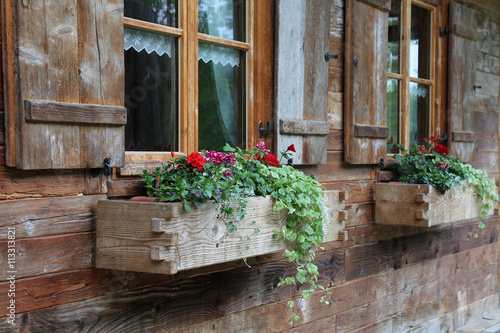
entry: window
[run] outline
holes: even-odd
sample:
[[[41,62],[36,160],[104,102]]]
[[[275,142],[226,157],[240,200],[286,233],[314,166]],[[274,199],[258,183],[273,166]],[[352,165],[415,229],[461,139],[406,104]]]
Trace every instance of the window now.
[[[388,29],[388,54],[387,65],[388,69],[387,78],[387,125],[389,129],[389,135],[387,149],[387,153],[398,153],[397,144],[401,144],[407,149],[421,143],[423,139],[431,135],[435,88],[434,49],[433,32],[435,25],[435,7],[419,1],[403,0],[393,0],[389,14]]]
[[[253,0],[207,0],[189,1],[167,0],[125,0],[125,37],[125,104],[128,114],[125,143],[127,151],[174,151],[186,154],[203,149],[220,149],[226,142],[234,146],[245,147],[249,144],[248,133],[254,125],[249,123],[252,118],[253,106],[251,98],[254,87],[251,70],[254,65],[253,24]]]

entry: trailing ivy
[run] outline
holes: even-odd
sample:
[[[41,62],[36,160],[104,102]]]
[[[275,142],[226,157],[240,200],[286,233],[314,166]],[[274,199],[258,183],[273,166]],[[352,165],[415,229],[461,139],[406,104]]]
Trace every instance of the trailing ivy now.
[[[194,153],[188,156],[174,157],[166,164],[151,173],[145,170],[142,176],[148,195],[164,202],[175,201],[183,201],[186,212],[190,213],[190,202],[198,206],[209,200],[214,200],[222,217],[228,220],[228,232],[238,230],[238,224],[244,222],[249,197],[270,195],[275,199],[274,210],[279,211],[284,209],[288,211],[286,223],[275,231],[274,235],[278,241],[284,244],[286,258],[292,267],[280,280],[279,286],[288,285],[292,288],[296,283],[305,286],[300,295],[306,299],[314,292],[319,291],[323,293],[320,301],[324,302],[329,290],[318,284],[318,268],[313,262],[324,237],[323,226],[325,219],[325,207],[323,201],[323,192],[321,184],[311,177],[289,165],[281,165],[276,156],[270,153],[262,141],[250,151],[231,147],[226,144],[223,152],[205,151],[201,153]],[[287,150],[281,153],[281,158],[287,160],[295,149],[292,144]],[[293,310],[291,324],[298,319],[297,310]],[[296,305],[291,299],[288,304],[292,308]],[[261,232],[257,228],[254,233]]]

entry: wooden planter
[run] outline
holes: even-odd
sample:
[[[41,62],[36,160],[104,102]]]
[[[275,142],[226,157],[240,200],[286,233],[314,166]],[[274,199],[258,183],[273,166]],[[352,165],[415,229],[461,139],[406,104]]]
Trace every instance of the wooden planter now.
[[[181,203],[160,203],[107,200],[98,202],[97,213],[96,265],[100,268],[167,274],[174,274],[179,271],[217,264],[283,250],[283,245],[277,242],[273,235],[276,229],[283,225],[287,215],[286,211],[273,212],[273,200],[269,197],[254,197],[249,199],[245,221],[233,222],[239,227],[238,231],[228,232],[227,222],[218,217],[216,206],[208,202],[197,208],[193,206],[191,212],[187,215]],[[330,228],[325,228],[325,234],[330,236],[329,240],[338,240],[339,231],[344,228],[346,192],[329,191],[324,194],[329,207],[327,213],[327,223]],[[341,237],[346,237],[345,232],[341,232]]]
[[[443,195],[436,189],[429,185],[418,185],[395,183],[377,183],[375,197],[375,217],[376,223],[383,224],[427,227],[471,218],[478,217],[481,210],[481,202],[479,198],[473,194],[472,189],[468,188],[464,190],[464,186],[457,186],[449,190]],[[488,214],[493,214],[493,210]]]

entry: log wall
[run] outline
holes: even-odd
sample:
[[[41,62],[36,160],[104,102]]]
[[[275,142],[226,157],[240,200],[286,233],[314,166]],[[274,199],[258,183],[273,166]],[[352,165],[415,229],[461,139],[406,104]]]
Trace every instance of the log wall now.
[[[375,225],[373,195],[378,172],[370,166],[351,166],[343,162],[343,90],[344,0],[331,0],[330,54],[340,54],[339,61],[329,61],[329,111],[328,164],[306,169],[329,189],[350,191],[346,205],[348,241],[328,242],[317,258],[321,283],[331,287],[330,305],[320,304],[316,296],[300,303],[300,320],[290,328],[286,304],[290,297],[297,297],[300,290],[278,287],[278,278],[289,268],[281,253],[249,258],[250,268],[238,261],[182,272],[172,276],[97,269],[94,262],[96,201],[112,196],[138,194],[134,182],[114,181],[106,188],[105,179],[91,180],[85,171],[20,171],[5,167],[3,110],[0,110],[0,266],[0,330],[8,332],[164,332],[402,332],[411,331],[434,332],[451,330],[466,324],[499,307],[498,221],[496,216],[486,218],[486,229],[474,230],[478,220],[467,220],[428,229]],[[498,128],[500,65],[500,13],[494,0],[456,0],[481,12],[477,68],[478,84],[484,88],[477,93],[475,119],[477,136],[475,167],[480,167],[498,179]],[[8,227],[16,230],[15,327],[8,324],[10,278],[7,268]],[[478,231],[478,239],[465,240],[468,231]]]

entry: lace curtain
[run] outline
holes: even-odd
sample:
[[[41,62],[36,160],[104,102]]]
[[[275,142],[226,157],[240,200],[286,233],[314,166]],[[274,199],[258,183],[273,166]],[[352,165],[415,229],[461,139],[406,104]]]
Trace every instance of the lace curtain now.
[[[173,45],[165,35],[124,27],[124,49],[128,51],[131,47],[138,52],[145,50],[148,54],[154,52],[161,56],[166,54],[171,58]],[[233,49],[205,43],[199,43],[198,58],[206,63],[212,61],[216,64],[220,63],[224,66],[229,65],[232,67],[239,66],[240,62],[239,52]]]

